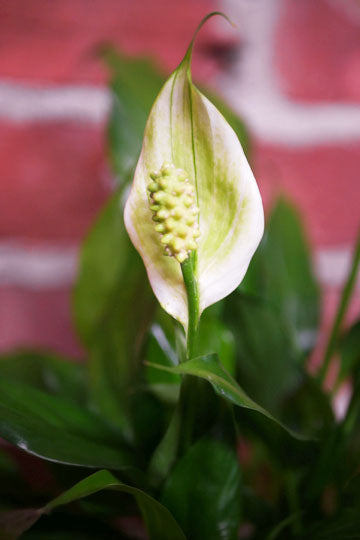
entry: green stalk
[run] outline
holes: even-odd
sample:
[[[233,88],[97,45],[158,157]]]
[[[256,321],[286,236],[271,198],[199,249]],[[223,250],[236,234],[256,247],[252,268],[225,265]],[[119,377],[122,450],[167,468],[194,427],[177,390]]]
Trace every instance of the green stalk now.
[[[187,359],[191,359],[194,355],[196,350],[196,342],[199,319],[199,297],[197,283],[195,276],[196,253],[192,252],[190,256],[181,265],[182,273],[187,293],[188,305],[188,321],[187,344]]]
[[[187,375],[182,378],[178,408],[180,424],[181,437],[179,441],[178,451],[179,455],[184,455],[193,442],[195,425],[199,382],[196,378]],[[187,343],[187,350],[186,359],[188,360],[194,357],[196,350],[196,343],[199,318],[199,297],[197,284],[195,276],[196,256],[196,252],[192,252],[188,259],[181,264],[182,273],[187,294],[188,304],[188,320]]]
[[[351,267],[343,289],[337,311],[332,328],[325,352],[323,362],[318,374],[318,378],[321,385],[323,385],[330,363],[332,357],[334,353],[342,323],[348,307],[355,285],[360,262],[360,230],[355,247]]]
[[[303,531],[298,493],[298,480],[295,473],[293,471],[289,471],[285,477],[286,488],[289,507],[292,518],[290,523],[293,533],[295,537],[300,536]]]

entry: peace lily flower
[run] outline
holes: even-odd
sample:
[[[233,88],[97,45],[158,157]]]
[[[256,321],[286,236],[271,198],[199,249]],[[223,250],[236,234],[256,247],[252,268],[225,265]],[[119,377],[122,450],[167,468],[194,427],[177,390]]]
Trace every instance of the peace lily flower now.
[[[237,136],[220,112],[194,85],[191,78],[191,59],[194,40],[198,30],[213,13],[207,16],[199,26],[183,60],[165,83],[152,107],[145,130],[142,149],[136,169],[131,191],[125,207],[125,225],[133,243],[143,259],[152,288],[162,307],[187,329],[189,322],[189,283],[185,286],[190,271],[193,290],[193,303],[197,305],[197,319],[205,308],[228,295],[240,284],[263,234],[264,222],[262,202],[257,185]]]

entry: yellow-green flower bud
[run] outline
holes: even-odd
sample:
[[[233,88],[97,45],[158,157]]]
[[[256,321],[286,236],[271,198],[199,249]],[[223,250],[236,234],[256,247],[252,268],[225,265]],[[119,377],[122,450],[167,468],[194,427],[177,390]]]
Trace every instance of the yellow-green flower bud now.
[[[155,226],[155,230],[161,234],[161,238],[160,242],[164,245],[165,249],[164,253],[169,256],[174,256],[180,264],[187,259],[191,251],[197,249],[197,244],[196,240],[200,235],[199,226],[195,217],[200,212],[195,203],[194,187],[189,181],[185,171],[177,168],[171,163],[164,163],[160,171],[155,171],[150,174],[151,182],[148,186],[148,190],[150,194],[150,208],[153,213],[153,220],[159,224]]]

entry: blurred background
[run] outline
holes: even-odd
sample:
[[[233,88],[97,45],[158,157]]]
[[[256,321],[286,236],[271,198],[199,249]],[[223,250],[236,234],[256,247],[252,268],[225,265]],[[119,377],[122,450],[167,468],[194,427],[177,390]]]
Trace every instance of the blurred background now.
[[[166,75],[178,65],[201,17],[213,10],[223,10],[237,23],[236,30],[217,17],[204,27],[198,38],[194,60],[194,78],[218,92],[245,121],[251,136],[250,158],[267,210],[276,196],[284,193],[293,200],[301,212],[312,248],[314,264],[323,289],[323,336],[335,311],[340,288],[346,276],[359,223],[360,201],[360,2],[355,0],[141,0],[0,0],[0,351],[25,346],[49,348],[81,358],[83,353],[72,329],[70,306],[71,287],[76,273],[78,248],[89,227],[112,190],[115,182],[107,158],[106,127],[111,104],[107,69],[99,54],[99,47],[110,43],[125,55],[153,57],[159,69]],[[360,307],[360,289],[358,285],[348,317],[352,320]]]

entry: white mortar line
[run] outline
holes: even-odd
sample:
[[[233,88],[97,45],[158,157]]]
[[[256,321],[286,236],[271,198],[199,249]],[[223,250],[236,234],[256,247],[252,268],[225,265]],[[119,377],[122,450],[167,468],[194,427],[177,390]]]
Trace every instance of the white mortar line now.
[[[296,146],[335,143],[360,139],[360,105],[336,102],[328,104],[304,104],[292,102],[282,94],[274,75],[272,59],[274,33],[282,0],[218,0],[219,6],[237,22],[243,45],[239,60],[234,66],[234,71],[221,79],[219,87],[232,105],[244,118],[253,132],[262,140]],[[105,119],[110,103],[110,95],[106,89],[93,86],[76,85],[46,87],[23,85],[0,79],[0,118],[21,122],[36,120],[71,119],[92,122],[101,122]],[[231,27],[219,19],[223,32],[228,32]]]
[[[315,253],[314,265],[316,274],[322,284],[331,287],[341,287],[347,277],[350,270],[352,259],[353,249],[350,247],[345,247],[331,248],[324,248],[318,249]],[[360,274],[358,275],[357,289],[360,293]]]
[[[18,286],[36,290],[60,287],[69,285],[73,280],[76,273],[77,261],[77,249],[73,247],[67,247],[55,248],[52,246],[45,246],[29,248],[16,244],[0,243],[0,286]]]
[[[27,122],[37,120],[71,119],[97,123],[104,121],[110,106],[110,94],[106,89],[93,86],[56,86],[44,87],[28,86],[4,81],[0,81],[0,118],[20,122]]]
[[[343,142],[360,138],[360,105],[337,102],[329,104],[307,104],[295,103],[284,96],[275,77],[273,61],[273,47],[274,35],[279,16],[282,0],[219,0],[220,8],[232,18],[237,24],[241,40],[241,49],[238,61],[234,65],[231,73],[221,78],[219,87],[235,110],[243,116],[252,131],[261,139],[271,142],[297,146]],[[223,22],[219,23],[224,32],[226,27]]]
[[[30,248],[18,244],[0,243],[0,286],[17,286],[37,290],[49,289],[69,285],[74,281],[77,267],[78,250],[74,246],[54,248],[50,245],[43,245]],[[351,247],[343,247],[318,249],[315,254],[315,271],[321,283],[326,286],[339,287],[343,284],[349,270],[351,261]],[[358,289],[360,293],[360,282]]]

